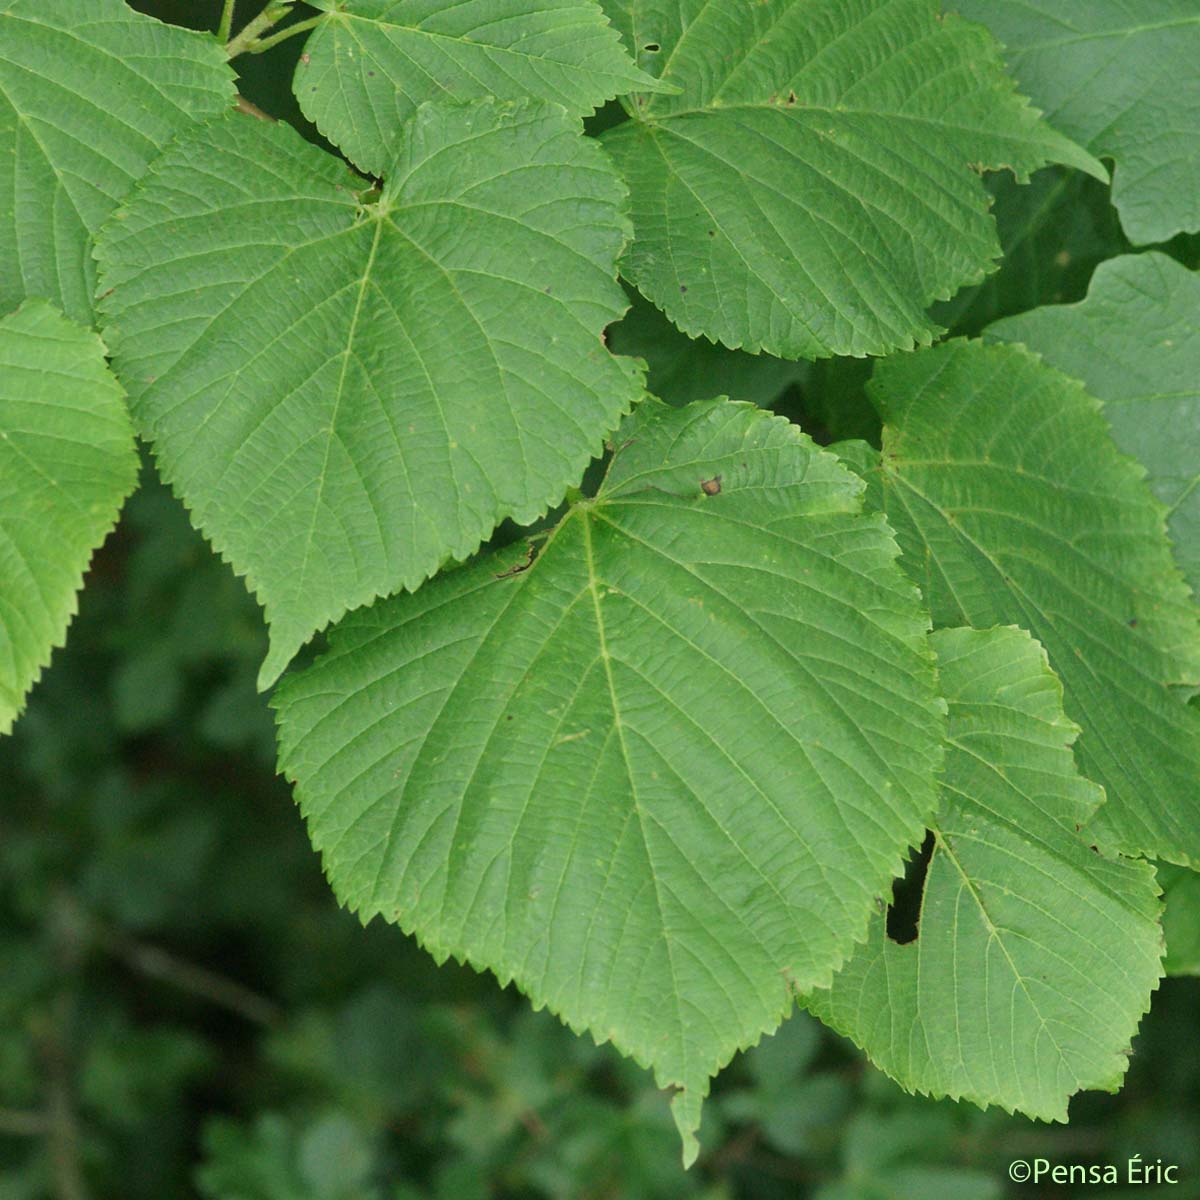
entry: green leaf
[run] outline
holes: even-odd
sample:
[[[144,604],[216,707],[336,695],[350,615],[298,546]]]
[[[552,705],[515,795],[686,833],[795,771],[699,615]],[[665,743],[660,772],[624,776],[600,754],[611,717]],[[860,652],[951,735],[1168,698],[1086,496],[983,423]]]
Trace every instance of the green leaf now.
[[[106,231],[100,249],[107,334],[141,432],[152,440],[162,473],[190,507],[199,526],[264,602],[271,626],[271,649],[259,680],[268,686],[311,634],[349,609],[401,588],[414,588],[449,558],[466,558],[506,515],[527,524],[559,501],[642,390],[635,364],[608,355],[600,334],[627,306],[613,265],[625,238],[622,185],[601,153],[557,107],[481,105],[421,108],[378,199],[366,205],[345,167],[286,128],[234,114],[175,145]]]
[[[646,387],[653,395],[675,406],[723,395],[755,403],[761,407],[771,406],[788,387],[808,377],[809,364],[791,362],[766,355],[754,355],[727,349],[706,339],[690,339],[673,325],[664,314],[634,291],[631,308],[622,320],[605,331],[607,344],[615,353],[643,358],[648,364]]]
[[[953,7],[967,17],[987,25],[1007,48],[1009,65],[1022,87],[1056,127],[1097,155],[1114,159],[1113,198],[1128,237],[1137,245],[1167,240],[1179,232],[1200,230],[1200,186],[1196,149],[1200,134],[1200,93],[1194,64],[1200,59],[1200,14],[1193,0],[953,0]]]
[[[28,295],[52,299],[71,317],[91,325],[96,272],[91,253],[91,238],[170,139],[194,121],[226,110],[234,100],[233,75],[218,44],[210,37],[163,24],[113,0],[0,0],[0,265],[0,312],[8,311]]]
[[[76,607],[76,595],[93,552],[114,525],[122,503],[135,485],[138,468],[133,432],[120,388],[106,368],[104,347],[96,335],[73,324],[45,301],[31,301],[0,321],[0,734],[8,733],[55,646],[61,645]]]
[[[1104,402],[1104,412],[1118,447],[1146,466],[1149,486],[1169,510],[1168,527],[1178,560],[1194,592],[1200,596],[1200,277],[1161,253],[1114,258],[1097,269],[1085,301],[1072,306],[1046,307],[990,326],[988,338],[1025,344],[1054,366],[1082,381],[1092,394]]]
[[[1164,899],[1163,928],[1166,944],[1165,971],[1168,976],[1200,975],[1200,874],[1190,869],[1161,863],[1157,869]]]
[[[869,938],[829,987],[807,998],[810,1010],[861,1046],[878,1066],[909,1090],[1006,1108],[1045,1120],[1066,1120],[1068,1098],[1081,1089],[1117,1090],[1126,1068],[1131,1042],[1162,972],[1158,893],[1151,864],[1101,857],[1077,833],[1103,801],[1103,791],[1077,774],[1071,751],[1078,729],[1062,712],[1062,689],[1042,650],[1022,629],[983,630],[949,629],[933,634],[941,684],[950,705],[945,775],[915,942],[900,945],[888,938],[883,914],[873,920]]]
[[[638,89],[660,90],[662,86],[634,66],[596,0],[473,0],[448,5],[442,0],[315,0],[326,15],[310,38],[292,84],[304,113],[365,172],[382,175],[394,156],[404,124],[422,101],[445,99],[472,100],[489,96],[513,101],[528,96],[563,105],[572,115],[585,116],[611,97]]]
[[[1009,174],[989,175],[985,183],[994,198],[993,208],[1004,256],[1000,269],[982,284],[934,307],[930,315],[956,332],[976,337],[989,322],[1043,305],[1070,303],[1083,297],[1096,267],[1105,259],[1129,250],[1106,187],[1090,176],[1063,168],[1048,168],[1033,175],[1028,186],[1019,185]]]
[[[838,357],[811,364],[807,378],[802,386],[800,425],[818,432],[822,441],[837,441],[845,439],[864,439],[877,448],[882,434],[879,415],[866,390],[873,370],[873,360]]]
[[[250,1127],[219,1117],[206,1122],[203,1138],[205,1158],[195,1177],[202,1195],[217,1200],[382,1200],[383,1194],[373,1180],[378,1173],[376,1139],[366,1126],[339,1112],[328,1112],[305,1122],[273,1112],[261,1113]]]
[[[1145,486],[1141,470],[1114,447],[1096,401],[1075,381],[1046,366],[1021,347],[958,341],[879,364],[870,389],[885,419],[882,466],[874,471],[874,493],[897,532],[905,566],[923,589],[936,626],[1020,624],[1040,640],[1065,688],[1065,713],[1083,728],[1077,756],[1083,773],[1104,787],[1108,797],[1093,832],[1120,850],[1186,863],[1200,861],[1200,721],[1169,685],[1194,685],[1200,678],[1200,636],[1196,614],[1165,537],[1164,511]]]
[[[1052,160],[1106,175],[1096,161],[1040,122],[1003,72],[999,49],[985,30],[942,14],[936,0],[613,0],[609,9],[644,66],[681,89],[677,95],[637,96],[633,120],[606,133],[603,139],[630,184],[636,240],[621,266],[627,277],[686,333],[787,357],[861,356],[929,342],[938,331],[924,309],[992,271],[1000,250],[985,191],[970,166],[1011,167],[1020,177]]]
[[[957,1160],[971,1160],[970,1135],[955,1126],[952,1108],[928,1105],[916,1109],[882,1113],[865,1104],[847,1121],[842,1152],[844,1163],[842,1177],[817,1189],[813,1200],[1003,1200],[1002,1186],[995,1175],[946,1165]]]
[[[882,517],[861,515],[861,482],[790,424],[747,405],[718,400],[674,410],[646,400],[613,440],[620,446],[597,498],[576,502],[538,553],[509,548],[348,617],[331,633],[331,653],[279,686],[280,767],[294,782],[309,831],[339,898],[366,919],[379,913],[413,933],[440,959],[452,954],[518,985],[535,1002],[653,1068],[660,1085],[683,1089],[673,1102],[689,1160],[709,1075],[789,1013],[793,991],[825,983],[865,929],[869,914],[934,805],[942,723],[915,591],[895,565],[895,545]]]

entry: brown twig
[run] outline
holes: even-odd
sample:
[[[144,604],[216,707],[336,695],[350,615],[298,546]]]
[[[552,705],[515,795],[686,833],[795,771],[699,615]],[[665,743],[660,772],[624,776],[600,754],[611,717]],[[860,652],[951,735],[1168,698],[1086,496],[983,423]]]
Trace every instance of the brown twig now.
[[[174,987],[230,1011],[255,1024],[269,1026],[281,1021],[282,1012],[274,1002],[241,983],[217,972],[189,961],[160,947],[141,942],[87,913],[75,902],[71,901],[71,918],[84,941],[109,954],[139,974]]]
[[[74,1103],[74,1069],[69,1050],[76,1009],[80,966],[84,952],[84,938],[77,907],[64,893],[55,899],[48,912],[48,929],[60,980],[58,989],[36,1039],[45,1069],[46,1087],[46,1138],[52,1183],[58,1200],[87,1200],[88,1194],[81,1159],[79,1125]]]
[[[159,947],[139,942],[117,931],[105,928],[93,921],[91,932],[96,944],[139,974],[174,987],[234,1013],[254,1024],[268,1026],[279,1023],[282,1013],[274,1003],[246,986],[221,974],[183,959]]]
[[[46,1113],[34,1110],[0,1109],[0,1134],[13,1137],[41,1137],[49,1134],[50,1120]]]

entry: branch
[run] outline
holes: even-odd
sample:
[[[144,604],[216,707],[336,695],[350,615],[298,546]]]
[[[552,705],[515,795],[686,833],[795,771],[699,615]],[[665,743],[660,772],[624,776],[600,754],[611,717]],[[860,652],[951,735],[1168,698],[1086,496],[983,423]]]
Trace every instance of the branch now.
[[[72,1071],[63,1042],[65,1031],[63,1027],[69,1020],[72,1000],[66,992],[59,999],[54,1027],[43,1044],[48,1081],[47,1143],[53,1181],[59,1200],[87,1200],[88,1193],[82,1170],[79,1148],[79,1131],[72,1095]]]
[[[46,916],[60,983],[42,1028],[36,1038],[46,1076],[46,1144],[55,1196],[60,1200],[88,1200],[88,1191],[81,1161],[78,1120],[74,1104],[74,1066],[70,1057],[71,1036],[78,1004],[79,971],[85,949],[84,930],[78,919],[78,909],[65,892],[55,898]]]
[[[64,897],[61,902],[65,922],[69,921],[81,945],[89,944],[109,954],[140,974],[175,987],[232,1012],[255,1024],[267,1026],[281,1021],[282,1013],[277,1005],[248,987],[215,971],[183,959],[159,947],[140,942],[84,910],[73,898]]]
[[[160,948],[139,943],[118,934],[101,940],[104,947],[138,973],[185,991],[236,1014],[255,1024],[267,1026],[278,1022],[282,1014],[276,1005],[247,987],[220,974],[177,957]]]
[[[181,958],[161,948],[139,942],[118,930],[107,927],[94,917],[81,913],[89,935],[94,944],[124,963],[137,973],[172,986],[232,1012],[255,1024],[267,1026],[277,1023],[281,1018],[281,1011],[273,1002],[244,985],[219,973]]]
[[[48,1134],[50,1127],[50,1120],[46,1113],[38,1111],[6,1109],[0,1109],[0,1135],[14,1137],[41,1137]]]

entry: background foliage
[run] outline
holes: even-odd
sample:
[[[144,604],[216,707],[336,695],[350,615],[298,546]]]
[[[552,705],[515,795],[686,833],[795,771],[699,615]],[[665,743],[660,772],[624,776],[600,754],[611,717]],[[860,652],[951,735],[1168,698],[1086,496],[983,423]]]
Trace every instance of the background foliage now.
[[[803,1012],[721,1074],[705,1116],[699,1163],[685,1175],[666,1099],[639,1066],[574,1034],[486,976],[433,961],[392,925],[362,926],[334,904],[286,785],[275,775],[274,729],[253,683],[266,640],[254,601],[187,523],[185,512],[145,467],[143,484],[93,567],[71,634],[0,757],[0,1200],[93,1197],[132,1200],[473,1200],[477,1198],[770,1200],[812,1195],[828,1200],[987,1200],[1038,1193],[1006,1182],[1007,1164],[1015,1157],[1119,1164],[1134,1153],[1182,1164],[1180,1196],[1200,1196],[1200,1060],[1194,1036],[1200,979],[1168,979],[1153,1000],[1121,1096],[1087,1093],[1074,1100],[1069,1128],[907,1096]]]
[[[0,756],[0,1198],[272,1200],[779,1199],[813,1195],[826,1200],[991,1200],[1039,1193],[1006,1182],[1012,1157],[1119,1164],[1134,1153],[1180,1163],[1184,1182],[1172,1195],[1200,1197],[1200,1055],[1194,1035],[1200,979],[1165,980],[1144,1023],[1122,1093],[1077,1096],[1066,1128],[908,1096],[803,1012],[720,1076],[705,1117],[699,1163],[685,1174],[666,1098],[640,1067],[575,1035],[487,976],[433,961],[397,929],[377,921],[366,929],[334,903],[287,787],[275,776],[273,725],[253,681],[266,644],[260,616],[238,580],[210,554],[179,505],[144,467],[143,485],[94,565],[71,636]]]
[[[988,1198],[1024,1194],[1004,1178],[1013,1157],[1120,1164],[1135,1153],[1181,1165],[1179,1196],[1200,1196],[1200,1048],[1194,1035],[1200,980],[1168,979],[1154,998],[1121,1095],[1077,1097],[1067,1128],[907,1096],[803,1012],[722,1074],[707,1112],[698,1167],[684,1175],[666,1100],[642,1070],[466,969],[437,966],[397,929],[376,922],[366,930],[336,906],[275,763],[273,722],[253,683],[267,646],[260,612],[144,462],[142,484],[91,571],[70,636],[0,757],[0,1200],[200,1196],[217,1200],[471,1200],[475,1197],[657,1197]],[[1129,250],[1105,186],[1080,173],[1049,167],[1019,189],[1006,174],[988,178],[1006,256],[1001,272],[935,308],[933,318],[972,335],[997,318],[1083,298],[1096,264]],[[796,364],[689,341],[640,300],[607,337],[613,349],[648,359],[650,390],[677,404],[731,389],[798,421],[821,442],[881,435],[864,387],[872,364],[852,359]],[[319,140],[294,103],[290,83],[300,39],[239,63],[241,93]],[[135,6],[178,24],[212,29],[220,5],[189,0],[140,0]],[[1158,249],[1193,270],[1200,262],[1197,240],[1181,236]],[[1179,942],[1178,968],[1196,970],[1194,949]]]

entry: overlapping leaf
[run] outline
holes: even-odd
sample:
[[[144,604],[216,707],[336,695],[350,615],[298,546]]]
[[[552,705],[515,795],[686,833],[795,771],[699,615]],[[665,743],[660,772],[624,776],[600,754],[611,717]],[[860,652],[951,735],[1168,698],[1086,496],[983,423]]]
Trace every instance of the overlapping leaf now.
[[[1163,928],[1166,945],[1165,970],[1168,975],[1200,975],[1200,873],[1190,869],[1162,863],[1158,870],[1164,901]]]
[[[7,733],[55,646],[60,645],[75,609],[76,594],[92,554],[114,524],[122,503],[135,484],[138,466],[132,427],[120,388],[106,368],[104,347],[95,335],[74,324],[44,301],[31,301],[0,321],[0,733]]]
[[[1041,649],[1022,629],[947,630],[933,634],[942,688],[950,704],[945,775],[915,941],[901,946],[888,938],[882,914],[872,922],[869,938],[827,989],[816,992],[806,1002],[817,1015],[860,1045],[877,1065],[910,1090],[992,1104],[1047,1120],[1066,1120],[1068,1097],[1082,1089],[1116,1090],[1126,1068],[1131,1041],[1161,973],[1162,940],[1154,870],[1148,863],[1106,858],[1089,848],[1077,832],[1104,798],[1100,789],[1077,774],[1070,748],[1078,729],[1062,712],[1062,690]]]
[[[377,201],[361,204],[362,182],[289,129],[234,115],[175,145],[107,231],[101,249],[108,335],[140,428],[152,439],[161,468],[215,545],[250,582],[267,609],[273,644],[260,681],[269,685],[311,633],[350,608],[421,581],[448,559],[468,556],[503,516],[529,523],[558,501],[642,390],[636,368],[606,352],[600,334],[627,306],[613,266],[625,238],[622,185],[603,155],[557,107],[481,105],[422,108]]]
[[[119,0],[0,0],[0,312],[7,311],[29,295],[52,299],[72,317],[91,324],[96,269],[90,254],[91,238],[170,139],[195,120],[217,114],[233,102],[233,76],[216,41],[209,37],[163,24],[133,10]]]
[[[1097,155],[1114,158],[1113,199],[1130,240],[1140,244],[1164,241],[1184,230],[1200,230],[1200,160],[1195,149],[1200,137],[1200,77],[1194,64],[1200,59],[1200,12],[1193,0],[954,0],[950,7],[988,26],[1006,46],[1009,63],[1020,84],[1057,127]]]
[[[830,981],[933,807],[942,723],[915,590],[895,565],[895,544],[881,516],[860,516],[861,483],[790,424],[749,406],[714,400],[675,410],[647,400],[613,439],[619,448],[598,497],[574,505],[538,552],[508,549],[441,576],[421,589],[349,615],[331,634],[332,651],[278,689],[281,767],[295,782],[311,836],[339,898],[366,917],[379,913],[414,932],[439,958],[452,954],[515,982],[536,1002],[654,1068],[661,1085],[682,1088],[673,1105],[690,1156],[709,1075],[788,1013],[793,990]]]
[[[1115,258],[1097,269],[1085,301],[1071,306],[1047,307],[991,325],[988,338],[1024,343],[1053,365],[1081,381],[1100,400],[1118,446],[1146,466],[1150,486],[1169,509],[1169,530],[1178,560],[1195,594],[1200,595],[1200,277],[1161,253]]]
[[[942,14],[937,0],[610,0],[609,10],[644,67],[681,90],[675,95],[637,96],[633,119],[603,137],[630,184],[636,238],[622,270],[687,333],[788,357],[869,354],[929,342],[937,330],[924,309],[991,271],[1000,252],[982,184],[970,167],[1010,167],[1021,176],[1051,160],[1105,174],[1097,162],[1039,121],[1004,73],[998,47],[984,29]]]
[[[953,342],[879,364],[870,388],[885,420],[882,466],[874,455],[873,492],[897,532],[906,568],[921,584],[936,626],[1017,624],[1033,632],[1065,686],[1065,713],[1082,727],[1077,754],[1082,771],[1107,791],[1093,834],[1118,849],[1184,863],[1200,862],[1200,717],[1170,687],[1200,681],[1200,642],[1196,612],[1165,537],[1165,512],[1147,488],[1137,465],[1118,453],[1095,401],[1077,382],[1044,365],[1022,347]]]
[[[809,364],[731,350],[703,338],[691,339],[677,329],[662,312],[631,289],[632,306],[623,319],[606,331],[606,342],[615,353],[643,358],[648,365],[646,387],[655,396],[675,406],[724,394],[734,400],[746,400],[767,408],[789,387],[807,378],[812,369]]]
[[[561,104],[574,115],[584,116],[618,93],[661,86],[633,64],[596,0],[464,0],[450,5],[441,0],[314,0],[326,15],[310,38],[295,74],[294,89],[304,113],[363,170],[381,175],[395,153],[403,125],[422,101],[443,99],[472,100],[490,96],[510,100],[532,97]]]
[[[1037,172],[1026,186],[1018,184],[1008,173],[990,175],[985,182],[994,200],[993,209],[1004,257],[998,271],[977,287],[968,289],[932,309],[932,316],[958,333],[977,337],[990,322],[1045,305],[1070,303],[1083,297],[1096,267],[1106,259],[1130,250],[1109,197],[1109,189],[1093,178],[1071,169],[1053,167]]]

